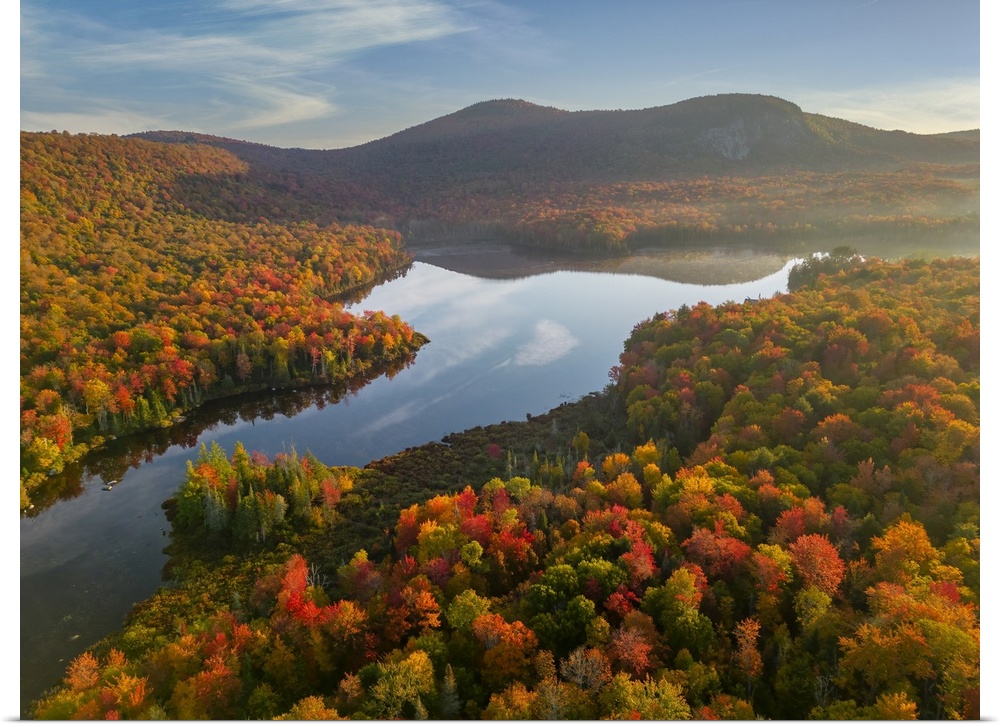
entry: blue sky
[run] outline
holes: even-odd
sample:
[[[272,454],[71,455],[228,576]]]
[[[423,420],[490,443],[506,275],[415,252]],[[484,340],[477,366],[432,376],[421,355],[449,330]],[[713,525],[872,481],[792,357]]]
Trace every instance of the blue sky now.
[[[967,0],[550,0],[36,0],[20,5],[20,125],[24,130],[123,133],[152,129],[187,129],[288,147],[339,148],[379,138],[483,100],[513,97],[569,110],[646,108],[719,92],[773,93],[806,109],[879,127],[926,133],[979,127],[980,3]]]

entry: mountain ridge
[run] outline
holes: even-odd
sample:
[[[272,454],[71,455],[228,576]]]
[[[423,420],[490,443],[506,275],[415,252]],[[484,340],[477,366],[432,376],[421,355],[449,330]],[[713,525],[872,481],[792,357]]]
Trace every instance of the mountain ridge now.
[[[846,120],[805,112],[797,104],[771,95],[720,94],[637,110],[599,110],[567,111],[512,98],[487,100],[357,146],[330,150],[289,149],[189,132],[167,131],[141,132],[130,136],[165,142],[203,143],[226,148],[247,161],[273,168],[314,172],[329,177],[362,183],[395,194],[409,188],[436,189],[442,179],[454,184],[529,176],[531,181],[591,181],[654,180],[724,174],[755,175],[807,170],[890,169],[917,163],[977,164],[979,155],[978,132],[967,130],[946,134],[925,135],[877,129]]]
[[[845,119],[805,112],[796,103],[771,95],[734,93],[695,97],[670,104],[639,109],[593,110],[570,111],[515,98],[492,99],[478,102],[447,114],[355,146],[331,149],[288,148],[196,132],[157,130],[126,135],[160,141],[195,141],[219,145],[226,144],[328,154],[344,153],[390,145],[426,141],[445,134],[479,134],[555,124],[569,131],[575,125],[591,127],[608,127],[611,120],[633,121],[632,128],[649,129],[671,124],[684,130],[697,126],[703,129],[723,128],[740,119],[740,114],[754,110],[759,117],[762,111],[781,112],[786,119],[797,118],[813,124],[813,132],[826,137],[830,127],[849,131],[853,136],[891,136],[909,139],[946,139],[978,142],[979,129],[964,129],[933,134],[919,134],[907,131],[880,129]]]
[[[285,149],[184,132],[146,132],[134,136],[163,142],[202,143],[224,148],[246,163],[265,188],[286,194],[296,207],[303,198],[332,218],[396,227],[411,240],[453,236],[511,235],[525,244],[620,251],[629,239],[646,244],[739,232],[797,234],[821,226],[834,235],[861,225],[932,226],[953,223],[978,228],[979,131],[972,130],[930,135],[884,130],[804,111],[791,101],[762,94],[721,94],[638,110],[565,111],[514,98],[486,100],[362,145],[336,150]]]
[[[695,97],[670,104],[636,109],[596,109],[572,111],[537,104],[519,98],[504,98],[484,100],[382,137],[353,146],[329,149],[310,149],[302,147],[283,147],[210,134],[178,130],[153,130],[133,133],[125,136],[171,142],[230,143],[290,151],[342,152],[375,146],[388,141],[424,136],[428,130],[442,128],[454,131],[450,126],[456,122],[475,131],[494,130],[494,126],[473,127],[473,122],[490,120],[511,126],[525,126],[551,120],[572,121],[589,117],[594,118],[631,115],[644,118],[646,124],[656,117],[672,111],[688,113],[694,112],[719,111],[718,104],[713,102],[758,100],[777,109],[781,108],[809,119],[828,120],[838,125],[848,125],[859,133],[899,135],[924,139],[952,137],[978,141],[980,129],[965,129],[929,134],[883,129],[840,118],[805,112],[797,104],[773,95],[732,93]]]

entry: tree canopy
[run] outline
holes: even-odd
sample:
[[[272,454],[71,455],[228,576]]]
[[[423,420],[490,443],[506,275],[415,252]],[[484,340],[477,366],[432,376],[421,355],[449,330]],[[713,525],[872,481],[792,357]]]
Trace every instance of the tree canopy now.
[[[763,301],[683,308],[638,324],[625,346],[611,392],[628,448],[609,446],[605,437],[569,428],[534,458],[510,456],[508,473],[410,499],[408,487],[437,482],[435,469],[465,471],[447,447],[423,451],[414,470],[381,462],[367,469],[332,468],[293,452],[271,460],[243,449],[203,448],[172,504],[177,584],[138,606],[121,634],[73,661],[62,684],[36,706],[37,718],[305,718],[820,719],[978,718],[979,697],[979,451],[978,260],[888,262],[847,260],[847,270],[821,274],[796,292]],[[360,511],[392,510],[385,534],[355,529]]]

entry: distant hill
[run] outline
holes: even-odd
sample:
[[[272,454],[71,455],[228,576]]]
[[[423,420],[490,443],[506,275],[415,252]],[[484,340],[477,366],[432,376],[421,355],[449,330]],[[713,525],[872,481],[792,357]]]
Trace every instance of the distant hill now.
[[[346,152],[363,160],[389,153],[397,158],[442,152],[455,161],[475,159],[482,166],[518,168],[525,164],[541,168],[554,163],[594,177],[659,178],[666,173],[738,173],[795,169],[895,165],[899,160],[954,163],[978,160],[978,140],[930,137],[900,132],[883,132],[857,124],[803,112],[797,105],[771,96],[725,95],[692,99],[672,105],[634,111],[598,111],[566,112],[511,100],[485,102]]]
[[[247,163],[278,194],[294,190],[297,201],[336,211],[341,219],[367,221],[414,231],[413,222],[497,224],[526,233],[528,242],[563,245],[551,228],[539,237],[542,226],[526,224],[559,218],[563,238],[571,225],[595,228],[584,247],[604,247],[607,234],[619,242],[635,232],[669,225],[718,229],[791,224],[789,220],[769,217],[759,205],[771,205],[777,193],[756,201],[739,191],[711,199],[676,185],[706,179],[772,179],[807,174],[828,175],[819,185],[831,193],[822,199],[824,205],[836,205],[840,187],[856,182],[843,175],[876,174],[894,177],[862,180],[862,186],[895,188],[893,200],[878,199],[878,208],[866,209],[855,194],[848,215],[939,219],[978,210],[979,131],[929,135],[879,130],[852,122],[804,112],[795,104],[772,96],[732,94],[703,97],[644,110],[571,112],[512,99],[486,101],[357,147],[335,150],[286,149],[184,132],[147,132],[137,136],[170,143],[201,143],[225,148]],[[646,198],[659,195],[659,206],[640,213],[622,185],[661,185],[643,192]],[[734,207],[709,209],[712,202],[730,203],[737,199],[750,214],[733,215]],[[938,183],[958,177],[975,180],[960,191]],[[900,195],[899,184],[913,192]],[[974,192],[975,200],[957,198]],[[795,225],[810,221],[796,216]]]
[[[979,130],[931,135],[879,130],[848,121],[803,112],[797,105],[772,96],[732,94],[696,98],[670,105],[640,110],[570,112],[512,99],[485,101],[361,146],[331,151],[284,150],[235,140],[181,132],[147,132],[136,136],[162,141],[207,143],[227,148],[250,160],[332,173],[359,172],[373,180],[389,169],[427,167],[474,177],[490,172],[522,173],[526,169],[544,169],[555,178],[581,175],[603,181],[609,178],[658,179],[671,174],[754,173],[806,169],[885,168],[916,162],[956,164],[979,162]]]

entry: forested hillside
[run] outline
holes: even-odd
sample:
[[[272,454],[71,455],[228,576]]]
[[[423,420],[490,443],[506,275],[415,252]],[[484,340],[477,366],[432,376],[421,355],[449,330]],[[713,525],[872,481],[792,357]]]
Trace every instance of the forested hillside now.
[[[341,380],[411,355],[420,341],[403,322],[377,313],[365,320],[346,316],[336,300],[407,264],[401,232],[409,243],[453,237],[466,241],[497,235],[522,244],[614,253],[638,246],[708,241],[724,245],[743,240],[808,249],[830,235],[878,235],[882,240],[929,233],[941,244],[978,234],[978,134],[924,136],[875,130],[802,112],[796,105],[771,97],[732,95],[700,99],[642,111],[568,113],[516,101],[486,102],[354,149],[329,151],[287,150],[180,132],[153,132],[148,139],[58,134],[21,134],[21,281],[22,507],[30,506],[29,490],[105,437],[164,425],[206,398],[295,382]]]
[[[137,607],[122,633],[73,661],[62,685],[38,705],[38,718],[585,718],[976,719],[979,699],[979,260],[865,261],[844,250],[794,271],[791,293],[760,301],[688,307],[656,315],[633,330],[607,392],[594,400],[522,425],[534,453],[509,445],[507,427],[482,429],[360,469],[330,468],[311,457],[203,449],[170,507],[176,532],[171,573],[178,584]],[[586,406],[596,407],[600,432],[583,430]],[[469,486],[440,490],[459,473]]]
[[[979,133],[928,135],[878,130],[842,120],[806,113],[793,103],[769,96],[732,94],[700,98],[643,110],[569,112],[510,99],[483,102],[379,140],[348,149],[321,151],[277,148],[181,132],[149,132],[140,136],[177,143],[204,143],[224,148],[246,162],[251,176],[267,188],[278,208],[322,200],[344,220],[362,220],[395,227],[413,241],[502,235],[525,244],[615,253],[639,246],[711,241],[726,244],[751,238],[757,243],[810,245],[823,238],[847,234],[912,235],[928,231],[939,241],[978,234]]]
[[[21,507],[28,507],[30,491],[52,471],[57,471],[103,438],[164,425],[206,399],[264,387],[344,380],[411,357],[424,339],[398,318],[375,312],[360,317],[347,314],[339,300],[410,263],[398,233],[370,226],[317,223],[315,209],[289,206],[276,222],[267,190],[249,175],[247,164],[226,151],[207,146],[181,146],[101,135],[21,134]]]

